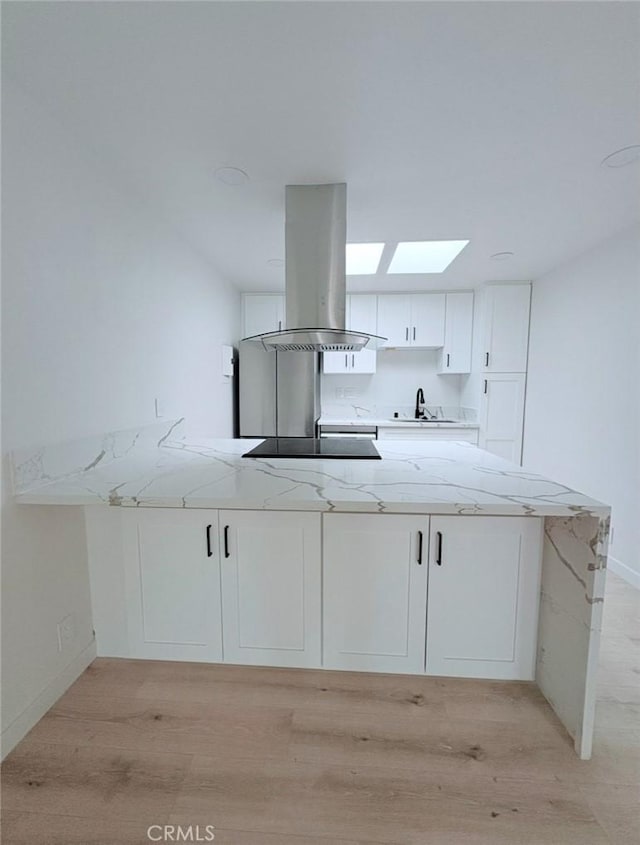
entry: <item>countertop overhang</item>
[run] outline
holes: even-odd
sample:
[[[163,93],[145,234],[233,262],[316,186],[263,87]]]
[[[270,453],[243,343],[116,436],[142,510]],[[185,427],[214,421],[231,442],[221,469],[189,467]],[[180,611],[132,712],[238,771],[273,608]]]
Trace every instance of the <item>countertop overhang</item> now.
[[[277,510],[336,512],[562,516],[590,515],[606,518],[610,508],[572,489],[466,443],[451,441],[376,441],[382,461],[303,459],[244,459],[241,455],[262,441],[245,439],[172,439],[167,435],[158,442],[145,442],[104,460],[100,455],[79,470],[59,477],[31,472],[30,483],[19,486],[15,501],[22,504]],[[13,470],[20,475],[20,465]]]

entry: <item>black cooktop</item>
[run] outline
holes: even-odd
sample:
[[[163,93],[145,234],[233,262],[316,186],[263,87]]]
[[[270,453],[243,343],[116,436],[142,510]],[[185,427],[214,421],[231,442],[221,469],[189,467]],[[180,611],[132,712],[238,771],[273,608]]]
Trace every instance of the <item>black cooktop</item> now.
[[[381,457],[374,445],[373,440],[349,438],[312,438],[296,437],[292,438],[280,437],[266,439],[259,445],[241,456],[252,458],[276,458],[363,459],[379,460]]]

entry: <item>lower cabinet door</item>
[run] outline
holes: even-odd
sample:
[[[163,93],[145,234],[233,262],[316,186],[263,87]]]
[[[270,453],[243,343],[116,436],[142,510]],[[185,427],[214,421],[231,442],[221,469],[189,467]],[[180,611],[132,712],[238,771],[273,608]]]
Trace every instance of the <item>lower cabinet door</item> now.
[[[220,511],[223,622],[225,661],[231,663],[297,667],[320,667],[321,660],[321,515],[295,512],[234,511]]]
[[[361,670],[377,672],[423,673],[425,657],[425,627],[429,518],[400,515],[328,514],[323,517],[324,580],[323,635],[324,639],[323,664],[325,668]]]
[[[427,645],[426,672],[432,675],[530,680],[534,679],[542,541],[542,519],[527,517],[451,516],[431,518],[427,623]]]
[[[128,637],[132,657],[158,659],[215,662],[222,661],[221,605],[220,592],[220,564],[218,548],[218,511],[153,508],[123,511],[123,534]]]

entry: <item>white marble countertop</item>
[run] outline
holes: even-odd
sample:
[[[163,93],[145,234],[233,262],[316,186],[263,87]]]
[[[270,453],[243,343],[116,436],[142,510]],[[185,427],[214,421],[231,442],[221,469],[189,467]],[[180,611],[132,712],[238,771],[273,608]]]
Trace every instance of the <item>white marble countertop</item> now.
[[[398,419],[373,417],[354,418],[321,416],[317,423],[321,426],[336,425],[348,427],[372,426],[390,428],[396,427],[403,428],[408,426],[425,428],[430,429],[434,428],[469,429],[478,429],[480,425],[476,422],[462,421],[457,420],[452,422],[438,421],[424,421],[400,417]]]
[[[50,473],[37,476],[34,468],[43,464],[42,452],[32,455],[14,470],[23,481],[15,500],[25,504],[96,505],[160,507],[401,513],[572,516],[582,513],[605,516],[609,508],[569,488],[507,462],[469,444],[450,441],[375,441],[381,461],[309,459],[253,459],[240,457],[261,440],[171,440],[167,434],[158,441],[139,439],[104,458],[104,448],[80,469],[53,480]],[[28,469],[28,484],[23,483]]]

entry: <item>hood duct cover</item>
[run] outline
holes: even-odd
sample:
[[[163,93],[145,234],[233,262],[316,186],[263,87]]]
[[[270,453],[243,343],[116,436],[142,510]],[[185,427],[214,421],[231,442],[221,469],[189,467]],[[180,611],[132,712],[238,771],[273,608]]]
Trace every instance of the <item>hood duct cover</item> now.
[[[346,183],[320,185],[286,185],[286,223],[285,232],[286,254],[285,268],[286,278],[286,330],[254,336],[247,339],[261,342],[266,349],[285,351],[359,351],[367,345],[371,348],[384,338],[345,328],[346,294]]]

